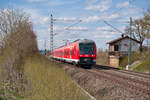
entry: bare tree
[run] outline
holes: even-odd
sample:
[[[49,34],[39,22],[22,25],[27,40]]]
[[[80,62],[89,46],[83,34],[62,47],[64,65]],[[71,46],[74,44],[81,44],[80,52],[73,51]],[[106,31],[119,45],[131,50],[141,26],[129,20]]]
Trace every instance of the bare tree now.
[[[4,55],[3,59],[4,58],[0,66],[0,67],[5,69],[7,73],[5,73],[5,76],[8,81],[8,83],[12,85],[12,86],[9,86],[12,88],[16,90],[24,88],[19,84],[22,84],[23,69],[23,65],[26,58],[34,54],[34,52],[38,50],[37,47],[36,35],[34,33],[33,28],[28,16],[23,12],[18,10],[12,9],[5,9],[0,12],[0,57]],[[14,84],[15,84],[17,85],[13,86]]]
[[[140,47],[141,52],[142,50],[143,42],[144,42],[146,38],[150,38],[150,5],[148,9],[146,12],[145,11],[143,18],[138,19],[134,20],[133,24],[132,25],[131,31],[132,35],[132,39],[133,38],[140,41],[141,42]],[[125,33],[129,34],[130,30],[130,28],[128,25],[125,30]]]

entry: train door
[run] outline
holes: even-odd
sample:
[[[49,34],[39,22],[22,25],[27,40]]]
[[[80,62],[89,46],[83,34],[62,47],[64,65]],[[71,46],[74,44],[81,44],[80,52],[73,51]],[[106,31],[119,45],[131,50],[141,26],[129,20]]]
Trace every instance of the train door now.
[[[73,48],[70,48],[70,59],[73,59]]]
[[[72,56],[71,53],[72,49],[70,46],[69,51],[69,57],[71,63]]]

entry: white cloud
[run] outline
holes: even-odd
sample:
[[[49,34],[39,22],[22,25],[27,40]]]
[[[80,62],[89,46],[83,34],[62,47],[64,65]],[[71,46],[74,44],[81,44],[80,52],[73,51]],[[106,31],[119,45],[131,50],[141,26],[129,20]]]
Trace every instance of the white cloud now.
[[[119,33],[112,30],[107,30],[102,32],[104,33],[102,34],[107,35],[113,34],[117,34]]]
[[[111,14],[113,15],[109,15],[97,16],[90,16],[86,18],[82,18],[82,20],[81,18],[82,22],[94,22],[102,20],[107,20],[107,21],[118,18],[121,16],[118,14]]]
[[[141,10],[139,8],[129,8],[124,10],[120,13],[125,16],[127,15],[136,14],[138,14]]]
[[[89,29],[87,27],[83,27],[80,26],[76,27],[71,27],[69,28],[65,27],[65,29],[75,31],[87,31]]]
[[[57,25],[53,26],[53,30],[55,31],[59,31],[65,29],[59,26],[55,26]]]
[[[72,21],[76,21],[76,18],[74,17],[67,18],[63,17],[65,18],[57,18],[53,20],[58,21],[64,21],[68,22]]]
[[[28,14],[29,14],[30,17],[32,22],[35,24],[39,23],[41,21],[39,20],[42,16],[41,12],[39,10],[35,9],[27,8],[21,7],[19,8],[24,10],[22,11],[24,11]]]
[[[82,21],[84,22],[93,22],[97,21],[101,19],[99,16],[90,16],[86,18],[83,18]]]
[[[101,12],[103,12],[109,9],[111,5],[112,1],[113,0],[103,0],[102,3],[101,1],[99,5],[91,5],[85,8],[85,10],[97,10]]]
[[[103,27],[98,27],[96,28],[97,32],[96,34],[99,33],[101,33],[101,35],[107,35],[105,36],[109,35],[113,35],[117,34],[115,35],[119,34],[121,33],[119,33],[115,30],[112,28],[108,26],[101,26]],[[126,27],[120,26],[122,27],[118,28],[119,29],[122,31],[124,31],[124,28]]]
[[[130,5],[128,1],[123,2],[117,3],[116,7],[119,8],[126,8],[130,6],[128,5]]]
[[[115,19],[120,17],[120,15],[118,14],[111,14],[113,15],[105,16],[104,17],[105,20],[110,20]]]
[[[49,31],[45,29],[39,29],[35,31],[38,39],[44,39],[49,38],[46,36],[49,36]]]
[[[45,24],[49,22],[50,20],[51,19],[47,16],[44,16],[40,18],[39,21],[40,24]]]
[[[120,29],[120,31],[124,32],[125,31],[125,27],[127,26],[122,26],[118,29]]]
[[[101,27],[97,27],[96,30],[108,30],[112,29],[108,26],[105,26]]]
[[[114,35],[108,35],[102,34],[101,34],[94,35],[94,38],[98,38],[105,39],[109,39],[114,37]]]

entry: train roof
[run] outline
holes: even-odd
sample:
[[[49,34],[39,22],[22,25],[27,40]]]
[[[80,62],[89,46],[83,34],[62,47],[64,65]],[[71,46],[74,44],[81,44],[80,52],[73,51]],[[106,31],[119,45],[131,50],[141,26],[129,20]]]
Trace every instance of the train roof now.
[[[86,39],[78,39],[77,41],[80,43],[96,43],[92,40]]]
[[[64,47],[71,44],[76,42],[83,43],[96,43],[92,40],[86,39],[78,39],[74,41],[69,43],[70,44],[59,46],[61,47],[55,48],[58,49],[62,47]]]

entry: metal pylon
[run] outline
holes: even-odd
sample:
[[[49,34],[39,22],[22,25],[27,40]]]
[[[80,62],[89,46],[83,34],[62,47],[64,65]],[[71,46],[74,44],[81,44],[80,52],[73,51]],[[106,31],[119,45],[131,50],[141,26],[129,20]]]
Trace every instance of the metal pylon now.
[[[50,18],[51,16],[50,25],[50,50],[52,53],[53,49],[53,15],[51,14]]]

